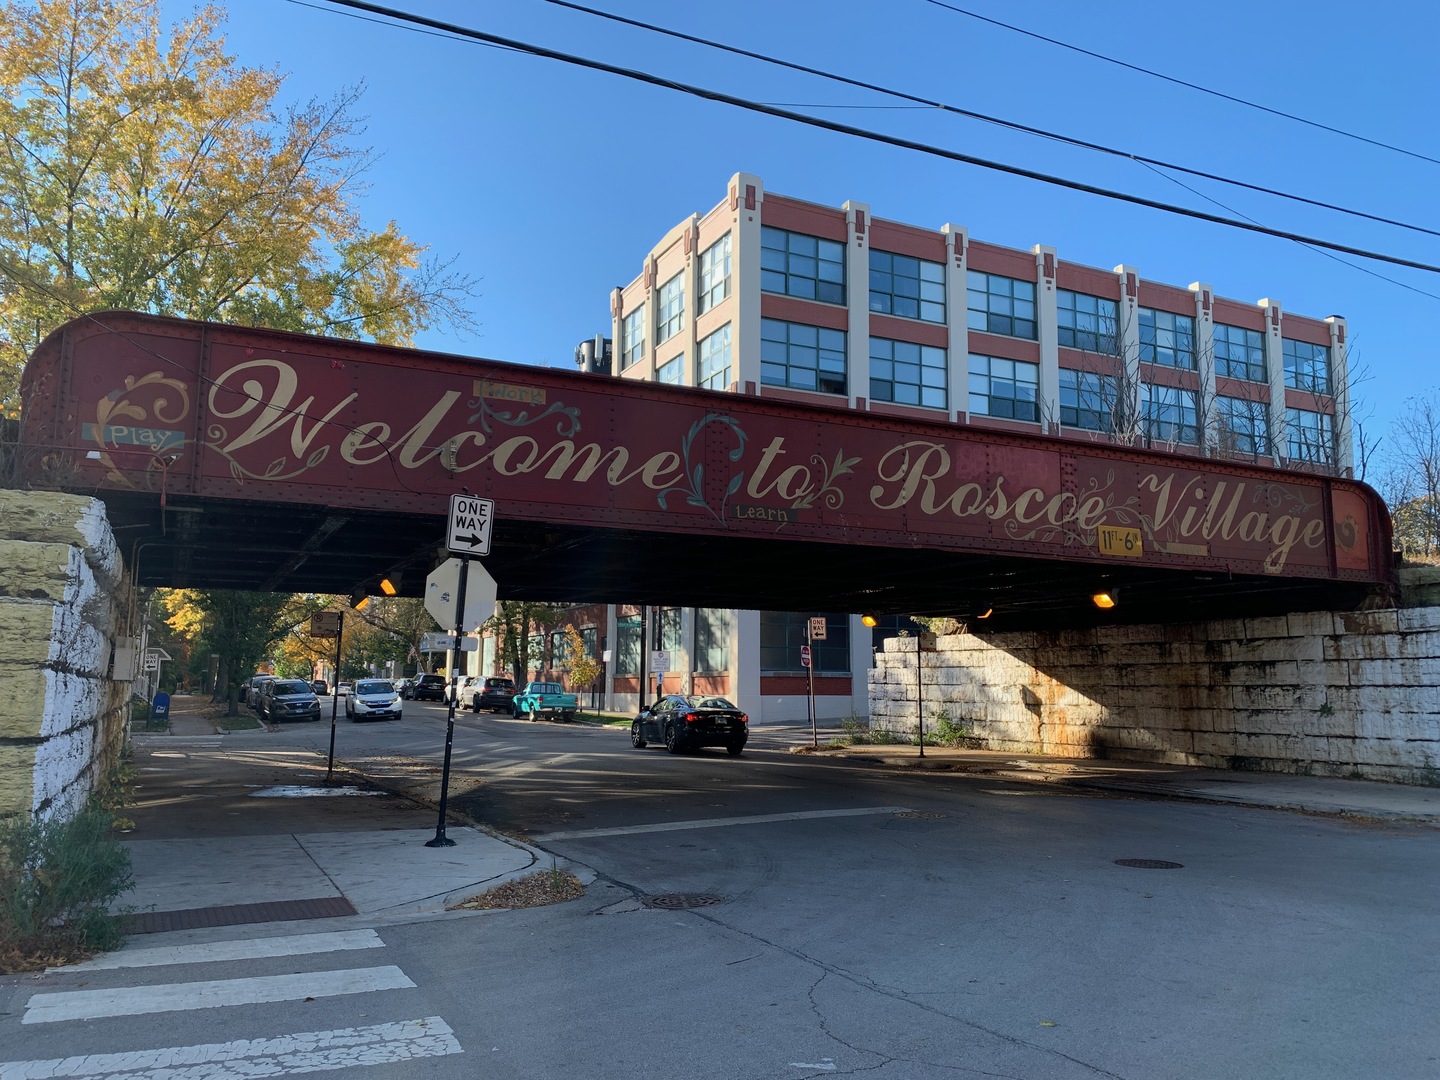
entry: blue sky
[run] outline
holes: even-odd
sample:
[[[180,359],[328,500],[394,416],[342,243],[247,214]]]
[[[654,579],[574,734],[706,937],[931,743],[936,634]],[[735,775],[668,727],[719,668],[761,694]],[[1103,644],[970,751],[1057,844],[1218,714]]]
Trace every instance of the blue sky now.
[[[1353,365],[1369,376],[1355,391],[1368,438],[1382,436],[1408,396],[1440,386],[1426,327],[1440,316],[1440,275],[1341,257],[1365,271],[1299,246],[818,130],[544,59],[362,21],[321,0],[231,0],[226,42],[239,62],[288,74],[282,100],[300,102],[363,80],[367,143],[379,154],[361,210],[373,228],[395,218],[403,232],[480,280],[479,334],[427,333],[422,347],[569,368],[576,342],[609,329],[608,292],[635,277],[650,246],[681,218],[719,203],[731,173],[756,172],[768,190],[835,206],[849,198],[869,203],[875,216],[930,227],[956,221],[974,238],[1015,247],[1052,244],[1063,259],[1106,268],[1127,262],[1147,278],[1183,286],[1200,279],[1224,296],[1249,302],[1273,296],[1290,312],[1349,319]],[[917,0],[732,0],[720,5],[637,0],[590,0],[594,7],[1071,136],[1440,230],[1435,201],[1440,166],[1165,83]],[[1440,159],[1434,111],[1440,84],[1431,51],[1440,16],[1424,4],[1357,6],[1333,0],[1173,3],[953,0],[954,5],[1281,110]],[[1185,177],[1197,195],[1146,167],[817,80],[534,1],[390,0],[396,8],[966,153],[1427,263],[1440,264],[1440,239]],[[172,20],[192,5],[164,0]]]

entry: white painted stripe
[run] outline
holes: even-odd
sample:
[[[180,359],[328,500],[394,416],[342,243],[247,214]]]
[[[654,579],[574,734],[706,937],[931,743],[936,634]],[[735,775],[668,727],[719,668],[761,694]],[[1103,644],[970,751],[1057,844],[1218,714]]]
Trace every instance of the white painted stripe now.
[[[46,1080],[68,1078],[99,1080],[235,1080],[322,1071],[463,1053],[462,1048],[443,1018],[433,1017],[364,1027],[302,1033],[271,1038],[45,1060],[0,1062],[0,1080]]]
[[[907,807],[880,807],[829,810],[710,819],[631,826],[546,833],[537,836],[536,840],[551,841],[723,827],[802,820],[888,814],[907,812]]]
[[[360,930],[193,944],[180,946],[139,949],[113,953],[74,965],[47,968],[47,973],[160,966],[298,955],[385,947],[375,930]]]
[[[416,986],[397,966],[297,973],[286,975],[37,994],[28,1000],[22,1024],[30,1024],[176,1011],[337,996]]]

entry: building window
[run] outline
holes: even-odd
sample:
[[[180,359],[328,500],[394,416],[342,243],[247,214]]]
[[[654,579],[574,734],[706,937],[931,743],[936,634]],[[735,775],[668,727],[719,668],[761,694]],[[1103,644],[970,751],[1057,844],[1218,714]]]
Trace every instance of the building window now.
[[[769,292],[837,304],[845,304],[845,248],[841,243],[770,227],[762,227],[762,290]]]
[[[730,234],[726,233],[722,238],[702,253],[699,266],[698,293],[698,313],[703,314],[730,296],[732,263]]]
[[[1191,370],[1196,368],[1194,345],[1194,317],[1141,307],[1139,315],[1140,360],[1144,362]]]
[[[546,635],[542,633],[536,633],[528,636],[527,641],[527,654],[530,667],[538,672],[546,669]]]
[[[646,344],[645,306],[643,304],[625,316],[622,329],[622,362],[624,367],[628,367],[640,361],[644,356]]]
[[[598,647],[598,627],[587,627],[580,630],[584,657],[595,659],[601,655]]]
[[[699,373],[698,386],[716,390],[727,390],[731,383],[731,325],[728,323],[702,340],[699,345]]]
[[[550,662],[550,667],[560,669],[566,668],[571,660],[569,637],[566,631],[551,631],[549,636]]]
[[[1282,349],[1286,386],[1315,394],[1326,395],[1330,394],[1330,351],[1329,346],[1282,338]]]
[[[1095,353],[1114,356],[1119,354],[1117,327],[1118,318],[1116,301],[1062,289],[1057,291],[1058,345]]]
[[[946,351],[941,348],[881,338],[870,338],[870,395],[873,400],[924,406],[941,409],[947,408],[947,376]]]
[[[1216,376],[1262,383],[1267,381],[1265,368],[1262,336],[1260,332],[1224,324],[1216,323],[1214,327],[1214,347]]]
[[[1035,283],[976,271],[967,271],[968,329],[1031,339],[1037,339],[1035,306],[1036,290]]]
[[[1119,380],[1113,376],[1062,368],[1059,372],[1060,423],[1064,426],[1107,433],[1113,430],[1119,402],[1118,395]]]
[[[656,649],[669,652],[672,666],[679,662],[682,645],[682,613],[679,607],[659,607],[654,610],[655,616],[653,638]]]
[[[840,394],[846,394],[846,333],[842,331],[769,319],[761,319],[761,371],[763,384]]]
[[[1328,414],[1287,407],[1287,454],[1290,459],[1318,464],[1332,465],[1335,460],[1333,418]]]
[[[1247,454],[1257,456],[1268,452],[1269,442],[1268,405],[1263,402],[1236,398],[1222,395],[1217,397],[1218,429],[1217,433],[1219,446],[1222,451]]]
[[[616,676],[638,676],[640,672],[640,664],[642,648],[642,617],[638,613],[616,617],[616,647],[614,655],[614,672]]]
[[[1038,364],[999,358],[972,355],[969,359],[969,409],[971,413],[1017,420],[1038,421]]]
[[[728,609],[695,609],[696,638],[695,655],[693,670],[700,673],[723,673],[729,670],[729,643],[731,628],[731,615]]]
[[[801,674],[805,672],[801,657],[801,647],[807,644],[809,619],[819,612],[777,612],[761,611],[760,664],[762,674],[787,673]],[[844,614],[827,614],[827,635],[826,640],[811,642],[813,670],[817,675],[850,674],[849,616]]]
[[[1146,438],[1152,442],[1196,444],[1198,440],[1198,421],[1195,392],[1181,388],[1148,384],[1144,384],[1143,419]]]
[[[660,289],[657,295],[657,326],[656,341],[657,345],[680,332],[684,326],[684,289],[682,272],[669,279]]]
[[[656,381],[662,383],[673,385],[683,385],[683,365],[684,357],[681,355],[662,365],[656,372]]]
[[[939,323],[945,323],[944,264],[873,250],[870,254],[870,311]]]

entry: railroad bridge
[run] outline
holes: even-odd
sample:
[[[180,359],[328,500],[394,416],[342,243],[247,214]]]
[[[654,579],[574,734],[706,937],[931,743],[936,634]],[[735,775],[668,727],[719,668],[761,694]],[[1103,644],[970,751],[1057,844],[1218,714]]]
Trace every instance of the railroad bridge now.
[[[994,629],[1032,629],[1353,608],[1394,583],[1388,514],[1373,490],[1354,480],[1191,456],[919,420],[474,358],[115,311],[75,319],[45,340],[25,369],[16,483],[101,497],[131,573],[140,585],[337,593],[372,592],[383,575],[414,596],[442,555],[449,496],[462,492],[496,501],[492,554],[484,560],[505,598],[536,600],[991,617]],[[1120,604],[1101,612],[1089,600],[1099,589],[1120,590]]]

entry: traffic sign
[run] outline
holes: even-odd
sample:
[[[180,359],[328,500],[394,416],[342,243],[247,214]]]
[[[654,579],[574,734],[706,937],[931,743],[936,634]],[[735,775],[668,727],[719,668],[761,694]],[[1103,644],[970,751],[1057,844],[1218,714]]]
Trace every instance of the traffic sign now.
[[[312,613],[311,620],[310,633],[311,637],[332,638],[340,636],[342,616],[340,612],[328,611]]]
[[[425,608],[440,626],[453,630],[457,625],[456,607],[462,559],[452,557],[429,574],[426,579]],[[475,630],[495,613],[498,584],[478,561],[470,560],[465,593],[465,610],[458,622],[459,628],[467,633]]]
[[[650,655],[650,669],[652,674],[657,675],[662,675],[666,673],[670,670],[670,655],[668,651],[660,650],[653,650]]]
[[[811,651],[809,645],[801,645],[801,663],[802,667],[809,668],[811,665]]]
[[[827,622],[825,616],[815,616],[809,618],[809,636],[811,640],[826,640],[827,634]]]
[[[447,540],[447,549],[458,554],[485,555],[490,554],[490,542],[494,511],[494,500],[462,495],[451,495]]]

